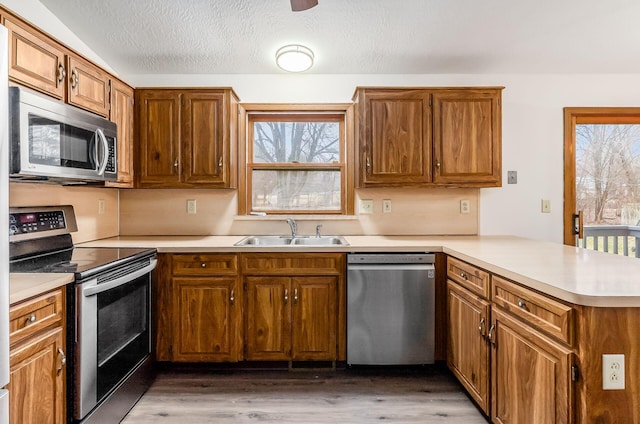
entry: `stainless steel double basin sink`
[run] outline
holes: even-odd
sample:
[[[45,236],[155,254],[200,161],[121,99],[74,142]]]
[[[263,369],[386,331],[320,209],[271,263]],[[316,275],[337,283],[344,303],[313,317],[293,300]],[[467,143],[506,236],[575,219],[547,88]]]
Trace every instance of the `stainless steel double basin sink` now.
[[[259,247],[272,246],[295,247],[337,246],[348,246],[349,244],[342,236],[322,236],[318,237],[314,236],[298,236],[294,237],[288,236],[248,236],[233,245],[238,246],[252,246]]]

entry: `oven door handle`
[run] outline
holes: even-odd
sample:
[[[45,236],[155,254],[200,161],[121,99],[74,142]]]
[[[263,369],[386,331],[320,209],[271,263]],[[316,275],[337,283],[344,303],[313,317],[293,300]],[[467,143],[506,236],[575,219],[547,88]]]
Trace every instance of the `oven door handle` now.
[[[151,259],[150,264],[139,270],[105,283],[92,285],[83,289],[82,293],[84,297],[88,297],[94,295],[113,289],[130,282],[152,271],[156,267],[157,259]]]

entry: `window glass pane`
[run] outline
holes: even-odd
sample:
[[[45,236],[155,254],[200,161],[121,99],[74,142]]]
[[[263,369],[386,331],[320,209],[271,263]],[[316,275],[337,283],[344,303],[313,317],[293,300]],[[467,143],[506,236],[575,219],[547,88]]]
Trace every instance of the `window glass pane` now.
[[[253,163],[332,163],[340,161],[340,126],[338,122],[268,122],[254,121],[253,126]]]
[[[289,210],[310,210],[337,211],[341,210],[341,172],[337,170],[310,171],[290,170],[252,170],[252,207],[254,211]]]

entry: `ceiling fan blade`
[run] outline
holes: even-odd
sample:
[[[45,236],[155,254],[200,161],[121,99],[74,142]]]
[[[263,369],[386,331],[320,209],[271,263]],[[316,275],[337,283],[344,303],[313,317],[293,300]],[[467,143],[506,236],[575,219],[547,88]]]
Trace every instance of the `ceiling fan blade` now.
[[[303,11],[311,8],[317,5],[318,4],[318,0],[291,0],[291,5],[292,11],[296,12],[297,11]]]

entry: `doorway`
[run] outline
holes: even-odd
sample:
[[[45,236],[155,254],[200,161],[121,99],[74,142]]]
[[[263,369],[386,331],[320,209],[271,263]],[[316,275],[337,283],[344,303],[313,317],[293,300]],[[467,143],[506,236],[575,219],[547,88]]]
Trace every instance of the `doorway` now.
[[[564,244],[622,255],[640,257],[640,108],[564,108]]]

